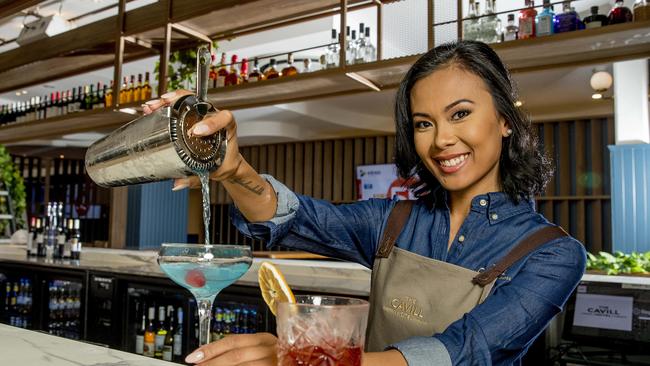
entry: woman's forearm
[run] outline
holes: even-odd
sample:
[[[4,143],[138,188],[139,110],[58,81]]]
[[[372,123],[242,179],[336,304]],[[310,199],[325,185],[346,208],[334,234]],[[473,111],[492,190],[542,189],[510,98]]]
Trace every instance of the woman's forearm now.
[[[382,352],[376,352],[364,353],[364,356],[362,366],[378,366],[382,365],[401,366],[408,366],[407,362],[401,353],[395,349]]]
[[[249,222],[254,222],[267,221],[274,217],[277,209],[277,198],[274,190],[270,184],[261,176],[242,158],[235,174],[221,181],[224,187],[231,197],[239,210]]]

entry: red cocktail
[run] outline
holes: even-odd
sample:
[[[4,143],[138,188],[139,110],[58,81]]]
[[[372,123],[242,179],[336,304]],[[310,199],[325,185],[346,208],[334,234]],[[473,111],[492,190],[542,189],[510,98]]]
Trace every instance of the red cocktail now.
[[[362,362],[365,334],[368,312],[368,302],[357,299],[339,297],[319,296],[296,296],[296,303],[281,303],[278,307],[277,323],[278,343],[278,366],[328,366],[332,365],[347,366],[360,366]]]

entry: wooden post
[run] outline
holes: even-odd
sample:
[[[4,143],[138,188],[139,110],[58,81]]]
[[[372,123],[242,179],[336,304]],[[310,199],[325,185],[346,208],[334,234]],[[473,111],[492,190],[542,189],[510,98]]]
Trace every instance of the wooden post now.
[[[377,4],[377,61],[383,60],[383,44],[382,40],[383,24],[383,4],[380,0]]]
[[[126,0],[120,0],[118,7],[117,28],[115,52],[113,86],[112,90],[113,94],[112,107],[116,107],[119,106],[120,98],[122,71],[124,56],[125,43],[124,34],[124,26]]]
[[[463,33],[462,35],[463,27],[463,20],[462,22],[463,17],[462,0],[458,0],[457,3],[457,37],[458,41],[463,39]]]
[[[121,249],[125,248],[126,244],[127,215],[128,195],[128,187],[119,187],[117,188],[111,188],[110,193],[110,205],[109,228],[109,247],[115,249]]]
[[[435,44],[434,23],[434,0],[428,0],[427,5],[427,44],[429,50],[434,48]]]
[[[345,31],[346,33],[347,19],[347,0],[341,0],[340,3],[340,17],[341,15],[340,22],[339,43],[340,47],[339,58],[339,67],[344,68],[346,67],[346,36]]]
[[[172,25],[173,24],[167,22],[165,29],[165,38],[162,52],[160,56],[159,69],[159,76],[158,95],[161,96],[167,92],[167,75],[168,63],[170,56]]]

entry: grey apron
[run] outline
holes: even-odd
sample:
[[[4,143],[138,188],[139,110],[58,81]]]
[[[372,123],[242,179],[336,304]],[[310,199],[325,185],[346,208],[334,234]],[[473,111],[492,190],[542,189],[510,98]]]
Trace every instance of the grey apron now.
[[[561,228],[553,226],[544,227],[521,240],[505,257],[494,266],[485,271],[479,272],[426,257],[395,247],[395,242],[408,218],[414,201],[399,201],[391,212],[376,254],[371,277],[370,309],[366,342],[366,351],[374,352],[381,351],[390,344],[415,336],[430,336],[444,331],[447,327],[486,299],[498,277],[512,264],[540,246],[556,238],[568,235]]]

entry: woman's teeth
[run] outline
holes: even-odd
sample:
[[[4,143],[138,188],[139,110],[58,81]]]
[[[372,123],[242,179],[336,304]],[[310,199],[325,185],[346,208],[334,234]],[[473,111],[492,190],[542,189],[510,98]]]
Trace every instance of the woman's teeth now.
[[[455,158],[447,160],[441,160],[439,161],[440,165],[447,167],[453,167],[458,165],[462,163],[469,155],[470,154],[465,154]]]

